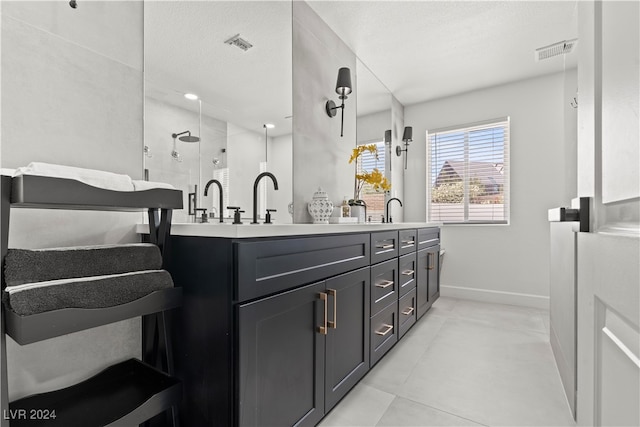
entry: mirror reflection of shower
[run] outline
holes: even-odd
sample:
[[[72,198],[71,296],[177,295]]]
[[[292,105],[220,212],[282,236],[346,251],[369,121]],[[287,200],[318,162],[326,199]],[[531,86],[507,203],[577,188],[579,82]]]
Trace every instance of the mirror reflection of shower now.
[[[200,138],[196,136],[192,136],[190,131],[188,130],[186,131],[172,134],[173,142],[173,146],[171,154],[171,157],[178,162],[182,162],[181,154],[177,151],[176,142],[176,138],[183,142],[192,143],[199,142]]]

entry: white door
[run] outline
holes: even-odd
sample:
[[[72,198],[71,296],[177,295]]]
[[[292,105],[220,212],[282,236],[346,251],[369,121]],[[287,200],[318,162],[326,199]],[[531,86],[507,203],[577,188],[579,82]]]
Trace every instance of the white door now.
[[[577,234],[577,291],[578,295],[577,384],[577,420],[579,425],[640,426],[640,186],[639,99],[640,3],[636,1],[618,2],[611,1],[585,2],[579,2],[578,128],[578,196],[592,196],[591,232]]]

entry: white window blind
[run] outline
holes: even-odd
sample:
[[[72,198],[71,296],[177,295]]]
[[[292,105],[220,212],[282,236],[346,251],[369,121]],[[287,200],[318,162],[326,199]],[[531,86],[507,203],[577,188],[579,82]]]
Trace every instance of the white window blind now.
[[[433,131],[427,133],[427,145],[429,172],[428,199],[427,213],[429,221],[448,223],[486,223],[503,224],[509,222],[509,136],[510,132],[509,117],[475,124]]]
[[[357,159],[357,170],[359,174],[364,171],[371,172],[375,167],[385,176],[385,163],[386,147],[383,141],[372,140],[358,145],[364,145],[375,144],[377,148],[378,154],[377,159],[375,154],[366,151]],[[371,218],[372,222],[381,222],[385,209],[385,193],[382,191],[377,191],[369,184],[365,184],[360,194],[360,198],[367,204],[367,216]]]

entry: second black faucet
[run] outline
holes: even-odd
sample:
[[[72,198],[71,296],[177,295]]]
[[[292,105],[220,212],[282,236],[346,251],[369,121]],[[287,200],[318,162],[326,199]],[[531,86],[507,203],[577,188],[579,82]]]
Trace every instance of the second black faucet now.
[[[268,172],[263,172],[257,176],[254,182],[253,195],[253,219],[252,224],[258,224],[257,203],[257,193],[258,185],[261,179],[265,177],[270,177],[273,182],[275,190],[278,190],[278,183],[276,177],[272,173]]]

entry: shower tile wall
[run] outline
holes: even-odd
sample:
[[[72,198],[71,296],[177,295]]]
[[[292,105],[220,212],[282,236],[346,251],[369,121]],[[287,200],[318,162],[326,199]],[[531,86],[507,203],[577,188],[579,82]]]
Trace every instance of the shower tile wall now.
[[[70,9],[68,2],[43,2],[3,1],[1,7],[2,118],[1,137],[1,167],[14,168],[36,161],[107,170],[131,175],[135,180],[142,177],[143,89],[143,5],[142,1],[102,2],[79,2],[78,9]],[[10,399],[67,385],[97,372],[116,361],[139,355],[140,321],[135,319],[23,347],[8,339],[9,387]],[[8,246],[31,248],[112,242],[129,242],[135,240],[134,224],[143,218],[139,213],[114,214],[99,212],[82,213],[58,211],[13,210]]]

